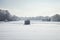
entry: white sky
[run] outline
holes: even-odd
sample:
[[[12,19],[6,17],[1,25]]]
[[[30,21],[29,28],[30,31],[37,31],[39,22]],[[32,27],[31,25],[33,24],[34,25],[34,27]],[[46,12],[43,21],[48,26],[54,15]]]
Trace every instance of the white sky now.
[[[55,14],[60,14],[60,0],[0,0],[0,7],[1,9],[5,9],[9,10],[10,13],[18,16],[51,16]]]

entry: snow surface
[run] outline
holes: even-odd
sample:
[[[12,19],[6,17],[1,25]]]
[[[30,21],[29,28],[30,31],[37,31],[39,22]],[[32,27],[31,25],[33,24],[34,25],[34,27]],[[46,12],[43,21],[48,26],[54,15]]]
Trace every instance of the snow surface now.
[[[31,24],[29,25],[24,25],[24,21],[18,21],[14,22],[1,22],[0,25],[0,40],[60,40],[60,22],[35,22],[37,21],[33,22],[31,20]]]

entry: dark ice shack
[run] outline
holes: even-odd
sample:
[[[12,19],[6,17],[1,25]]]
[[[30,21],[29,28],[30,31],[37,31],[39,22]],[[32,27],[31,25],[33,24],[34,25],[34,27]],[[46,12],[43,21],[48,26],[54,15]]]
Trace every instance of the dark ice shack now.
[[[25,25],[29,25],[30,24],[30,20],[25,20],[24,23]]]

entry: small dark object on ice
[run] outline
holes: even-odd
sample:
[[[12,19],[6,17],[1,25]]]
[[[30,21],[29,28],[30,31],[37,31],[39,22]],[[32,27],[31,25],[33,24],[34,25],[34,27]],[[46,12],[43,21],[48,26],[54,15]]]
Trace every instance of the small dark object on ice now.
[[[25,23],[23,24],[28,25],[30,24],[30,20],[25,20]]]

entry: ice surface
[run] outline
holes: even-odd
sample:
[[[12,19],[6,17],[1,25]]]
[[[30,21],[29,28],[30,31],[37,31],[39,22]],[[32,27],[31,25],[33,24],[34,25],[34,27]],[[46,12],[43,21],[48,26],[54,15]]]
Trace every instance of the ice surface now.
[[[60,23],[58,22],[35,22],[37,21],[33,22],[32,20],[30,25],[24,25],[24,21],[17,21],[15,22],[1,22],[0,25],[0,40],[60,40]]]

